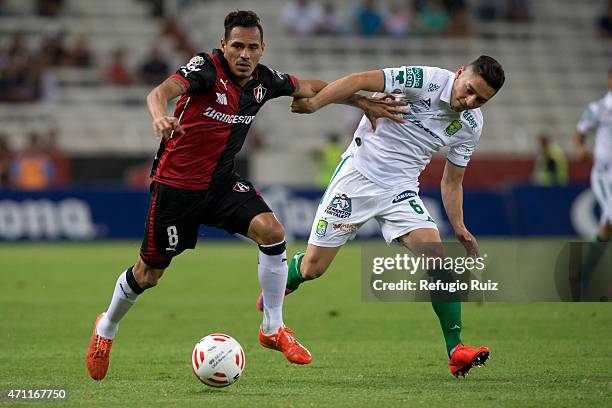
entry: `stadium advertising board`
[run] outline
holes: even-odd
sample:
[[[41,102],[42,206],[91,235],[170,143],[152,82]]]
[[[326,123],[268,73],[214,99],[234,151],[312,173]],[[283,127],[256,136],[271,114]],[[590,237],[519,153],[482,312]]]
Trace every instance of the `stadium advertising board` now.
[[[143,231],[149,195],[144,191],[121,189],[110,190],[106,189],[76,189],[59,191],[29,192],[4,190],[0,192],[0,240],[7,241],[30,240],[81,240],[141,238]],[[598,211],[592,194],[586,187],[544,188],[528,186],[517,186],[501,192],[487,191],[465,191],[465,221],[476,236],[576,236],[590,238],[597,229]],[[298,240],[307,239],[322,192],[318,190],[295,189],[276,186],[261,190],[262,194],[284,225],[289,239]],[[423,191],[421,195],[423,201],[442,234],[447,236],[451,231],[445,216],[441,199],[438,193]],[[359,229],[358,238],[365,239],[380,237],[377,222],[371,221]],[[225,232],[211,228],[201,227],[201,237],[216,239],[231,238]],[[349,224],[338,228],[353,228]]]

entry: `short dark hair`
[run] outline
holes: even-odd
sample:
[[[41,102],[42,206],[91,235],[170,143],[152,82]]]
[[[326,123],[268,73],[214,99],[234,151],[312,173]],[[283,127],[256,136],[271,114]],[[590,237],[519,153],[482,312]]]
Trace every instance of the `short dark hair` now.
[[[497,92],[503,85],[505,81],[505,76],[503,68],[500,63],[490,56],[482,55],[468,65],[472,68],[474,73],[481,76],[489,86],[493,88]]]
[[[260,32],[260,39],[263,44],[263,29],[261,25],[260,20],[256,13],[252,11],[237,10],[229,13],[226,17],[224,23],[225,30],[224,35],[224,39],[227,41],[229,38],[231,30],[235,27],[257,27]]]

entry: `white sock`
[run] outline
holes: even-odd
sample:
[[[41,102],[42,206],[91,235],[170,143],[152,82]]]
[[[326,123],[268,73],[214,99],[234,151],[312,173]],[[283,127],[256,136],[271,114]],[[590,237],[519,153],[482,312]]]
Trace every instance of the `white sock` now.
[[[288,268],[286,251],[279,255],[267,255],[260,250],[259,255],[258,276],[262,289],[264,300],[264,305],[263,322],[262,326],[264,334],[269,334],[276,333],[283,324],[282,309],[284,299]],[[263,246],[261,247],[270,247],[275,245]]]
[[[118,329],[119,322],[135,303],[138,296],[128,283],[127,273],[132,273],[130,268],[129,268],[118,277],[115,287],[111,302],[107,310],[99,321],[95,331],[101,336],[110,339],[114,338]]]

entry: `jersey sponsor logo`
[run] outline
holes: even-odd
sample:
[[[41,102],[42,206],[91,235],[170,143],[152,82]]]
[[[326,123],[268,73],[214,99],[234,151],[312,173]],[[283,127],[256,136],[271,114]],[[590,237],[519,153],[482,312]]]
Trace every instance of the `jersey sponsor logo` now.
[[[222,113],[217,111],[211,107],[207,107],[203,115],[217,121],[231,124],[236,123],[250,124],[255,117],[254,115],[250,116],[240,115],[234,115]]]
[[[404,84],[405,82],[405,76],[404,78],[405,70],[404,72],[403,70],[399,72],[397,76],[394,77],[394,80],[397,81],[398,84]]]
[[[406,81],[405,88],[423,88],[423,77],[424,77],[422,68],[413,67],[409,67],[405,69],[406,75]]]
[[[461,122],[457,120],[453,120],[450,125],[446,127],[445,132],[447,136],[451,136],[457,133],[462,127],[462,126]]]
[[[397,195],[392,201],[393,204],[398,203],[409,199],[417,196],[417,192],[410,190],[406,190]]]
[[[336,194],[324,212],[329,214],[338,218],[347,218],[351,215],[352,211],[352,203],[351,199],[347,195],[342,193],[343,194]]]
[[[244,193],[242,192],[247,192],[250,190],[250,186],[248,184],[241,182],[236,182],[233,188],[233,190],[239,192]]]
[[[227,97],[225,93],[216,93],[216,102],[221,105],[227,105]]]
[[[185,76],[193,72],[196,72],[201,70],[201,66],[205,64],[205,61],[203,57],[199,56],[194,56],[186,65],[181,67],[180,70],[183,74]]]
[[[440,137],[428,128],[423,125],[420,120],[412,119],[414,115],[411,117],[405,114],[403,116],[411,123],[417,127],[428,133],[428,134],[436,139],[441,140]]]
[[[267,89],[261,85],[259,85],[253,89],[254,96],[257,103],[260,103],[264,98],[267,91]]]
[[[327,231],[328,223],[327,221],[323,219],[319,219],[319,220],[316,227],[315,234],[317,236],[321,238],[325,236]]]
[[[471,112],[467,111],[464,111],[462,115],[463,117],[468,123],[472,129],[476,129],[477,127],[477,123],[474,117]]]
[[[353,224],[343,223],[333,223],[332,226],[333,231],[339,231],[349,233],[356,233],[357,231],[357,226]]]
[[[440,85],[434,83],[430,83],[428,87],[428,92],[434,92],[440,89]]]
[[[430,110],[431,106],[431,99],[423,99],[421,100],[413,101],[409,101],[408,104],[409,105],[412,112],[419,113],[425,111]]]

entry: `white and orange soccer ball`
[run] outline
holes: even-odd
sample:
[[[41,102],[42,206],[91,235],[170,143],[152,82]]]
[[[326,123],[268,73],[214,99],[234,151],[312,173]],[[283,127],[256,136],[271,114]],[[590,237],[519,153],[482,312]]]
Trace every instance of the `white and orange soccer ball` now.
[[[243,349],[239,343],[233,338],[225,334],[215,333],[206,336],[197,342],[193,350],[191,363],[193,371],[200,381],[209,386],[216,387],[223,387],[228,386],[236,382],[241,376],[245,366],[245,354]]]

